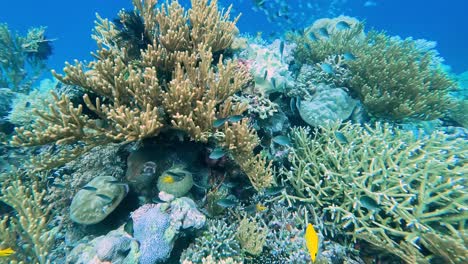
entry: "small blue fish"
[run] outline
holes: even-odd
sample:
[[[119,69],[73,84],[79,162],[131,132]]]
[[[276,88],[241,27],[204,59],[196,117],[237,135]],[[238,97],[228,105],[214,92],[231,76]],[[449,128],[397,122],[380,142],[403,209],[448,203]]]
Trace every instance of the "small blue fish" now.
[[[314,33],[315,32],[309,31],[306,36],[307,38],[308,39],[312,41],[316,41],[317,39],[317,38]],[[306,44],[308,44],[307,41]]]
[[[265,195],[270,196],[276,195],[280,193],[284,190],[284,187],[282,186],[275,186],[277,187],[272,187],[265,189]]]
[[[285,46],[284,41],[281,41],[280,44],[279,48],[280,50],[281,61],[283,61],[283,57],[284,47]]]
[[[229,122],[234,123],[239,121],[243,119],[243,116],[241,115],[235,115],[228,118],[228,120]]]
[[[335,27],[339,30],[346,30],[351,28],[351,27],[348,23],[344,21],[341,21],[337,23]]]
[[[97,188],[90,186],[85,186],[81,189],[85,190],[92,191],[97,191]]]
[[[327,63],[322,63],[320,66],[323,71],[329,74],[334,74],[334,70],[332,66],[333,65],[331,65]]]
[[[366,195],[365,195],[361,197],[360,198],[359,200],[361,205],[365,208],[369,210],[376,211],[376,212],[380,211],[379,204],[372,198]]]
[[[238,185],[237,184],[237,183],[230,181],[225,181],[221,184],[224,186],[228,188],[233,188]]]
[[[96,196],[100,197],[100,198],[109,203],[112,202],[112,198],[104,194],[96,194]]]
[[[226,152],[221,148],[216,148],[210,153],[209,157],[210,159],[214,159],[215,160],[220,158],[224,156],[225,156]]]
[[[377,3],[373,1],[366,1],[363,6],[366,7],[373,7],[377,6]]]
[[[290,146],[291,143],[288,137],[286,136],[279,135],[279,136],[274,137],[272,140],[273,142],[283,146]]]
[[[275,78],[271,78],[272,85],[275,90],[276,90],[276,79]]]
[[[234,207],[238,204],[237,201],[227,198],[223,199],[221,199],[216,202],[216,204],[220,206],[225,208]]]
[[[268,73],[268,72],[269,71],[265,70],[263,78],[263,80],[266,80]]]
[[[295,106],[296,108],[295,98],[291,98],[290,101],[290,109],[292,113],[293,113],[297,112],[294,110],[296,110]]]
[[[320,28],[318,32],[319,32],[321,36],[328,38],[329,37],[329,33],[327,29],[323,27],[324,28]]]
[[[213,126],[214,128],[218,128],[222,126],[227,120],[226,118],[221,118],[219,119],[218,119],[213,122]]]
[[[345,135],[341,132],[337,131],[334,132],[336,133],[334,133],[337,140],[341,143],[343,143],[348,144],[349,142]]]
[[[343,54],[344,59],[348,61],[352,61],[356,60],[356,58],[352,53],[348,52]]]

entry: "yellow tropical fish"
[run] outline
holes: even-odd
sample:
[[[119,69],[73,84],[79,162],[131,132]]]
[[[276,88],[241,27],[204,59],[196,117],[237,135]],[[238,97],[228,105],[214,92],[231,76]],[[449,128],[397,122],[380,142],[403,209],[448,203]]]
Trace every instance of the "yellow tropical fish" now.
[[[0,257],[10,256],[11,255],[15,253],[15,251],[11,248],[8,248],[0,250]]]
[[[259,213],[260,212],[264,211],[268,208],[260,203],[257,203],[256,205],[256,209]]]
[[[305,237],[306,243],[306,245],[310,253],[312,262],[315,262],[317,256],[319,245],[319,239],[317,234],[312,224],[309,223],[306,229]]]
[[[169,175],[165,175],[164,177],[163,175],[162,182],[165,183],[174,183],[175,181],[174,177],[173,177]]]

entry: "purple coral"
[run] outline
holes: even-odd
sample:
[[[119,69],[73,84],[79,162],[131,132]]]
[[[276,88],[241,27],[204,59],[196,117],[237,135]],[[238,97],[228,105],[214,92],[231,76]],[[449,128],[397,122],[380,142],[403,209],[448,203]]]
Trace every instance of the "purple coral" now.
[[[170,225],[170,218],[169,214],[162,212],[158,205],[152,204],[146,204],[132,213],[134,237],[140,244],[140,264],[153,264],[165,261],[170,255],[172,248],[172,241],[165,241],[164,234]]]

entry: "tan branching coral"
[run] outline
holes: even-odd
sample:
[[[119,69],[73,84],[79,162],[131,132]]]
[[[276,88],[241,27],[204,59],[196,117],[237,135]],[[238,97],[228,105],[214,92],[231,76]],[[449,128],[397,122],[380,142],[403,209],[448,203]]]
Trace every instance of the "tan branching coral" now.
[[[229,150],[242,169],[248,176],[253,186],[257,191],[269,187],[273,184],[273,178],[272,161],[268,162],[266,158],[259,155],[252,156],[252,154],[259,141],[255,131],[247,125],[248,119],[243,119],[240,123],[235,123],[229,126],[226,122],[224,131],[225,135],[222,145]]]
[[[341,128],[339,124],[332,124],[313,134],[304,129],[295,129],[292,134],[294,149],[290,156],[292,168],[284,174],[296,193],[283,196],[286,200],[295,200],[313,204],[317,214],[324,220],[324,232],[347,234],[355,238],[364,240],[401,258],[408,263],[429,263],[430,259],[439,258],[445,263],[462,263],[467,253],[466,238],[466,206],[468,199],[466,184],[468,149],[468,142],[463,139],[450,140],[448,136],[441,132],[415,138],[413,132],[400,130],[389,125],[376,123],[375,127],[354,125],[346,122]]]
[[[12,141],[14,145],[33,146],[56,143],[69,146],[73,150],[76,146],[85,151],[97,145],[113,142],[129,142],[157,136],[161,132],[175,129],[185,131],[192,140],[206,142],[216,134],[226,134],[228,139],[235,142],[218,143],[222,145],[243,142],[236,150],[232,150],[232,155],[245,170],[251,180],[255,178],[251,170],[258,170],[267,163],[253,154],[253,149],[259,140],[250,128],[248,122],[228,122],[218,129],[212,125],[215,120],[242,114],[247,105],[232,100],[232,96],[248,86],[251,79],[247,69],[235,60],[226,60],[221,53],[231,45],[237,31],[234,21],[229,20],[229,9],[224,13],[218,11],[217,1],[192,0],[192,9],[185,11],[176,0],[156,8],[157,0],[134,0],[135,11],[131,12],[120,11],[120,22],[116,24],[99,17],[93,37],[98,43],[99,49],[93,56],[97,59],[87,64],[76,61],[74,65],[67,64],[62,75],[53,73],[63,83],[80,86],[87,92],[84,97],[84,105],[74,106],[66,96],[54,95],[55,100],[46,111],[36,111],[41,118],[29,129],[19,127]],[[259,173],[271,176],[266,165]]]
[[[14,214],[3,216],[0,220],[0,245],[2,248],[11,247],[17,252],[8,258],[9,263],[37,263],[41,264],[50,263],[50,255],[52,247],[54,243],[58,227],[50,229],[51,212],[52,206],[46,205],[44,199],[46,195],[46,190],[40,191],[40,179],[35,176],[29,176],[27,180],[22,180],[21,173],[15,174],[7,174],[1,175],[2,183],[0,190],[0,200],[14,209]]]
[[[268,228],[260,226],[255,219],[250,219],[246,217],[240,221],[239,226],[237,230],[236,237],[240,244],[242,249],[249,254],[257,256],[261,254],[265,245],[266,240],[268,232]]]

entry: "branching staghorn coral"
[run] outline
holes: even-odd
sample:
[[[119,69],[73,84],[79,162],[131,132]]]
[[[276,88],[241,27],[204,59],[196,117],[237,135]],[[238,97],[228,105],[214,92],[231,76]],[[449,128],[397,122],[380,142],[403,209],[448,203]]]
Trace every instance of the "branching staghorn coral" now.
[[[311,37],[308,29],[302,36],[290,35],[291,39],[297,43],[296,58],[302,63],[311,64],[320,63],[330,56],[344,55],[348,58],[346,65],[352,74],[350,80],[346,85],[354,95],[360,99],[368,112],[375,116],[393,120],[417,119],[424,120],[430,120],[445,116],[453,105],[449,97],[449,92],[456,88],[455,84],[442,69],[436,50],[421,48],[418,40],[393,38],[381,32],[371,31],[365,35],[363,23],[356,23],[340,30],[328,31],[327,37],[319,38]]]
[[[347,234],[356,239],[362,239],[399,257],[408,263],[426,263],[435,258],[442,258],[447,263],[462,263],[467,256],[466,237],[466,205],[468,201],[466,186],[468,142],[462,139],[448,140],[448,136],[438,131],[424,138],[416,139],[412,132],[403,131],[385,124],[377,123],[375,127],[354,125],[347,123],[341,127],[335,123],[316,131],[313,135],[303,127],[292,131],[294,150],[289,157],[293,168],[285,174],[288,183],[295,189],[295,194],[282,196],[287,200],[295,200],[313,204],[317,213],[324,221],[324,231],[333,234],[337,231],[342,234]]]
[[[3,216],[0,220],[0,244],[1,248],[10,247],[16,251],[13,255],[9,257],[9,263],[39,263],[41,264],[50,263],[50,253],[54,243],[58,227],[51,228],[50,224],[52,205],[46,205],[44,199],[46,195],[46,190],[40,191],[40,180],[37,175],[29,176],[27,180],[23,180],[21,172],[13,172],[15,173],[1,175],[2,181],[2,185],[0,189],[0,201],[5,203],[15,210],[11,215]]]
[[[88,93],[83,97],[85,106],[72,104],[66,95],[54,95],[55,102],[49,105],[48,111],[36,111],[40,118],[30,129],[19,128],[11,143],[23,146],[35,146],[55,143],[70,146],[55,156],[72,159],[95,146],[112,142],[129,142],[157,136],[161,132],[176,129],[186,132],[191,140],[206,142],[216,134],[230,138],[231,130],[239,130],[246,133],[235,132],[236,141],[245,141],[244,150],[239,147],[231,153],[255,185],[256,181],[267,182],[271,176],[265,160],[255,156],[250,146],[258,142],[255,132],[249,128],[247,120],[237,123],[231,122],[220,128],[212,127],[215,120],[242,114],[246,109],[246,105],[232,100],[232,96],[247,86],[251,78],[243,65],[234,60],[225,60],[221,52],[230,46],[237,31],[235,21],[229,21],[229,8],[225,13],[219,12],[216,0],[192,0],[192,8],[187,11],[176,1],[171,1],[156,8],[157,0],[134,0],[134,12],[119,12],[120,21],[116,24],[99,17],[93,37],[100,48],[93,56],[97,59],[87,64],[76,61],[74,65],[67,64],[62,75],[53,73],[63,83],[80,86]],[[84,114],[84,108],[91,111],[94,115]],[[229,141],[220,144],[229,145]]]
[[[19,34],[11,32],[6,24],[0,24],[0,87],[7,87],[16,92],[26,93],[30,91],[32,83],[46,70],[46,61],[52,50],[50,40],[45,38],[45,27],[30,28],[26,36],[20,36]]]

